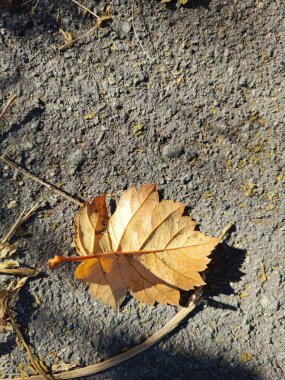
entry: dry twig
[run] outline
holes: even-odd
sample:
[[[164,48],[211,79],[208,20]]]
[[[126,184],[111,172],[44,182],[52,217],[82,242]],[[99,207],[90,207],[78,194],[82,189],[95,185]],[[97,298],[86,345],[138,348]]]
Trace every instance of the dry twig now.
[[[28,344],[27,344],[23,335],[13,316],[8,303],[7,312],[7,313],[15,331],[20,341],[21,341],[23,345],[26,350],[28,357],[33,368],[41,375],[41,379],[50,380],[54,379],[53,375],[48,374],[37,359],[35,359]]]
[[[11,167],[20,172],[26,176],[34,180],[42,185],[46,187],[50,190],[58,194],[77,205],[82,206],[82,202],[81,202],[75,198],[63,191],[54,185],[51,184],[41,179],[35,175],[29,172],[25,169],[19,166],[12,161],[6,157],[0,155],[0,160],[1,160]]]
[[[79,41],[92,34],[98,27],[98,25],[96,25],[96,26],[92,28],[87,32],[81,36],[77,38],[76,38],[72,41],[63,45],[60,47],[59,46],[59,50],[63,50],[73,44]]]
[[[139,44],[139,45],[146,56],[151,62],[153,60],[146,51],[143,46],[137,34],[134,22],[134,0],[132,2],[132,24],[134,32],[134,34]]]
[[[71,0],[72,2],[76,4],[80,7],[84,9],[86,11],[94,16],[98,19],[100,18],[99,16],[89,9],[80,3],[75,0]]]
[[[40,199],[37,203],[33,205],[29,211],[25,214],[25,209],[23,210],[17,219],[3,239],[2,238],[1,244],[3,244],[9,241],[9,240],[22,223],[26,221],[35,211],[40,205],[42,201],[42,199]]]
[[[0,116],[0,121],[8,111],[9,109],[12,105],[17,97],[16,95],[12,95],[8,100],[8,101],[4,107],[4,108],[1,113]]]
[[[40,272],[36,269],[22,269],[18,268],[14,269],[6,268],[2,268],[4,269],[0,269],[0,273],[5,274],[16,275],[20,275],[32,277],[37,275]]]
[[[2,238],[1,244],[3,244],[9,241],[9,240],[15,232],[19,226],[23,223],[23,218],[25,213],[25,209],[24,209],[19,216],[16,221],[12,226],[8,232],[3,239]]]

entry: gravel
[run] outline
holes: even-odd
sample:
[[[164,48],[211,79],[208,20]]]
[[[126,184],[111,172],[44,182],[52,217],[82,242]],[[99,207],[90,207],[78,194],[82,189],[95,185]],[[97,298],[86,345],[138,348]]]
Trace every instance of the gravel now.
[[[185,202],[189,213],[199,222],[204,233],[217,236],[229,222],[235,224],[226,241],[216,250],[209,268],[203,304],[173,333],[153,348],[121,365],[89,378],[98,379],[266,379],[284,379],[284,237],[285,229],[284,206],[284,73],[284,24],[285,11],[282,0],[262,1],[192,0],[187,7],[165,6],[158,1],[135,3],[134,15],[135,35],[132,24],[131,1],[114,1],[111,10],[113,22],[63,52],[57,48],[65,43],[58,26],[79,37],[95,26],[94,18],[84,15],[74,3],[41,0],[33,12],[29,2],[17,12],[1,11],[0,26],[0,110],[11,94],[18,94],[16,102],[1,122],[0,150],[34,173],[79,198],[87,200],[104,192],[116,195],[132,184],[156,182],[163,198]],[[1,164],[0,173],[1,179],[0,232],[3,237],[24,207],[29,208],[44,192],[49,200],[13,237],[20,247],[14,258],[29,267],[36,266],[43,274],[32,280],[21,290],[17,304],[13,308],[18,323],[37,355],[49,366],[61,361],[81,367],[99,362],[138,344],[163,326],[178,310],[172,306],[146,306],[129,297],[120,310],[115,312],[92,298],[84,285],[74,279],[75,266],[65,265],[53,272],[47,269],[47,259],[56,254],[75,255],[72,246],[72,223],[77,206],[45,190],[38,184]],[[0,351],[0,370],[3,377],[19,375],[20,368],[31,375],[25,353],[16,345],[13,331],[1,334]],[[107,2],[102,1],[93,10],[100,14]],[[138,134],[133,132],[134,125],[144,125]]]

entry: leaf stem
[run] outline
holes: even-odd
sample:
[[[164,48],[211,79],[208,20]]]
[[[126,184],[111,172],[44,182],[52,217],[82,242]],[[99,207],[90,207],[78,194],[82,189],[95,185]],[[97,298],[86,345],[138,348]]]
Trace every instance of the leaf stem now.
[[[149,250],[145,250],[123,251],[114,251],[99,253],[91,255],[81,256],[67,257],[55,255],[53,258],[48,260],[48,264],[50,269],[54,269],[61,263],[68,262],[85,261],[90,259],[107,258],[111,258],[115,256],[121,255],[140,256],[144,254],[147,254],[163,252],[176,251],[182,248],[185,249],[206,245],[209,243],[198,244],[189,246],[172,248],[165,248]]]

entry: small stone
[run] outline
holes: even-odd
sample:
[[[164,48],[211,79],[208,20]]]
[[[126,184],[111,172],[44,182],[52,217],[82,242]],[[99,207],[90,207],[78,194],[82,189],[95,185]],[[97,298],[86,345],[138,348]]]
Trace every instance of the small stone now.
[[[8,209],[12,209],[16,208],[17,204],[16,200],[12,200],[7,206]]]
[[[184,152],[184,147],[177,145],[165,145],[162,150],[162,154],[164,157],[171,158],[178,158],[182,155],[183,155],[185,151]]]
[[[234,72],[234,68],[233,67],[229,67],[228,70],[227,69],[229,75],[232,76]]]
[[[261,303],[261,304],[263,308],[267,308],[269,301],[268,297],[264,296],[263,298],[262,296]]]
[[[244,87],[248,86],[247,85],[247,79],[244,77],[240,77],[239,82],[239,86]]]
[[[44,135],[39,135],[41,136],[37,136],[36,139],[37,144],[41,144],[45,142],[46,141],[46,137],[45,139]]]
[[[116,79],[113,75],[109,75],[111,76],[108,76],[107,81],[108,79],[108,83],[111,85],[114,85],[116,83]]]
[[[278,353],[277,352],[276,359],[279,361],[284,361],[285,363],[285,351],[282,352]]]
[[[143,71],[139,71],[135,77],[133,79],[133,83],[135,86],[140,84],[141,83],[146,81],[147,79],[147,78]]]
[[[40,120],[37,120],[31,124],[31,129],[35,129],[33,130],[38,131],[42,130],[42,125]]]
[[[127,34],[131,31],[132,27],[131,23],[127,22],[128,21],[124,21],[122,25],[122,31],[126,34]]]
[[[29,151],[33,150],[34,146],[33,142],[31,141],[25,141],[27,142],[23,143],[22,147],[25,151]]]
[[[192,151],[187,153],[187,158],[190,160],[188,161],[192,161],[198,157],[198,156],[197,152]]]
[[[78,170],[80,166],[81,166],[84,161],[85,157],[84,153],[80,150],[78,150],[76,151],[70,155],[69,160],[70,164],[74,170]]]
[[[263,296],[261,300],[261,304],[263,308],[268,310],[271,311],[276,311],[278,308],[279,304],[277,300],[273,297],[269,298],[267,296]]]
[[[279,303],[277,299],[273,298],[271,298],[269,303],[268,306],[268,310],[272,311],[276,311],[278,309]]]
[[[180,182],[184,184],[188,184],[191,180],[193,177],[194,176],[190,173],[187,173],[187,174],[182,177],[181,176]]]

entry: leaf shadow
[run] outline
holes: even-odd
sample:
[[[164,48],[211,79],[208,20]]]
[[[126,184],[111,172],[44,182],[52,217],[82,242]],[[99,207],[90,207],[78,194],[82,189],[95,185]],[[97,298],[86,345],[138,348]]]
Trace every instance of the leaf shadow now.
[[[205,278],[206,285],[203,292],[203,301],[212,307],[236,311],[236,307],[224,303],[213,299],[214,296],[218,296],[223,294],[228,296],[236,293],[235,292],[231,284],[240,281],[245,274],[240,269],[244,261],[246,253],[246,250],[244,250],[229,246],[227,243],[220,243],[213,253],[211,261],[206,272],[206,280]],[[185,305],[189,298],[191,292],[181,292],[181,305]]]
[[[228,295],[234,294],[234,290],[231,285],[231,283],[239,282],[245,274],[240,269],[245,259],[246,254],[246,250],[233,247],[230,246],[226,243],[221,243],[216,249],[212,255],[212,259],[208,267],[206,278],[207,285],[204,294],[208,297],[216,296],[221,294]]]
[[[205,342],[205,346],[197,348],[187,332],[187,326],[193,317],[201,312],[203,308],[201,303],[184,321],[164,338],[158,344],[128,361],[94,375],[78,378],[84,380],[103,380],[107,378],[118,380],[128,379],[132,380],[143,379],[190,379],[239,380],[261,380],[257,372],[238,362],[237,355],[233,354],[233,359],[229,359],[219,354],[215,355],[208,352],[211,342]],[[30,294],[28,288],[22,288],[20,299],[15,309],[17,313],[16,317],[28,343],[33,347],[35,333],[28,334],[29,326],[34,325],[32,330],[42,329],[40,340],[44,341],[48,330],[47,326],[53,326],[54,338],[59,340],[58,350],[62,346],[68,349],[71,356],[63,357],[63,361],[70,362],[77,357],[81,357],[80,367],[100,360],[109,358],[133,347],[145,340],[145,336],[136,329],[132,322],[125,321],[123,331],[115,327],[111,328],[107,323],[103,323],[102,328],[96,332],[96,327],[85,317],[79,313],[74,317],[73,308],[64,308],[59,312],[55,310],[52,302],[39,312],[33,305],[35,301],[34,297]],[[205,290],[205,298],[209,305],[213,296],[219,294],[231,294],[233,290],[228,282],[238,281],[243,277],[240,267],[244,259],[245,251],[231,247],[224,243],[215,250],[207,279],[209,284]],[[186,328],[187,340],[180,348],[181,338],[176,342],[176,334]],[[9,338],[5,346],[1,345],[0,349],[5,348],[6,353],[11,353],[16,344]],[[75,340],[62,340],[62,334],[58,333],[63,329],[70,332]],[[212,307],[224,307],[213,303]],[[93,353],[99,351],[99,358]],[[71,277],[73,270],[69,269]],[[62,274],[66,269],[62,268]]]

